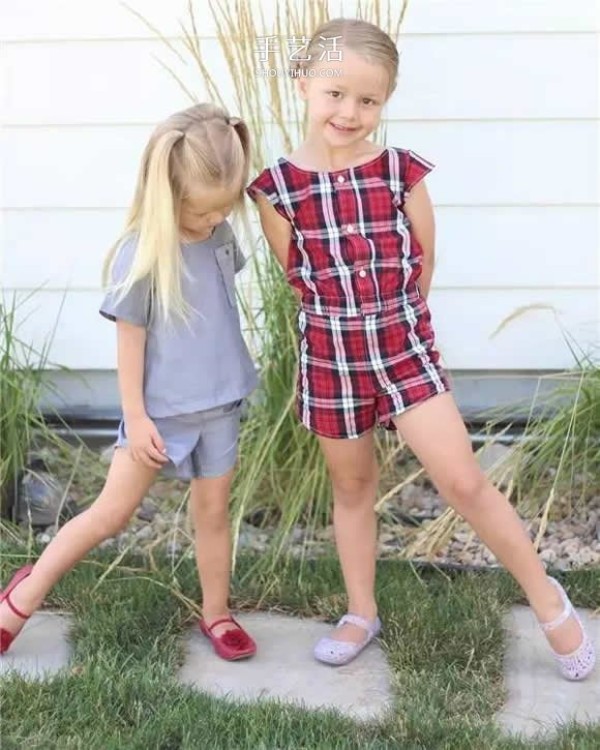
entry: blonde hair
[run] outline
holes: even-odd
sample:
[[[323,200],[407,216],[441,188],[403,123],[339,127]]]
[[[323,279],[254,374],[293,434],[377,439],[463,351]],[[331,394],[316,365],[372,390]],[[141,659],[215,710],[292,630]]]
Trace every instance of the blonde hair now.
[[[182,265],[180,247],[179,220],[183,201],[194,186],[213,187],[230,187],[240,186],[235,208],[244,210],[244,189],[248,179],[250,159],[250,136],[246,125],[240,118],[231,118],[224,109],[209,103],[196,105],[173,115],[156,127],[143,153],[134,198],[121,236],[109,252],[103,265],[103,284],[107,285],[119,248],[132,233],[137,234],[137,244],[132,264],[126,277],[115,288],[118,296],[124,297],[137,281],[149,277],[152,302],[165,320],[174,314],[186,319],[188,310],[181,291]]]
[[[314,65],[314,60],[318,60],[327,48],[326,41],[336,38],[336,48],[341,50],[341,57],[343,61],[343,48],[349,49],[356,53],[370,62],[380,64],[386,69],[389,77],[387,96],[391,95],[396,86],[399,63],[399,55],[396,45],[390,36],[375,24],[358,19],[335,18],[324,23],[314,31],[306,51],[307,61],[299,61],[294,65],[293,70],[296,76]]]

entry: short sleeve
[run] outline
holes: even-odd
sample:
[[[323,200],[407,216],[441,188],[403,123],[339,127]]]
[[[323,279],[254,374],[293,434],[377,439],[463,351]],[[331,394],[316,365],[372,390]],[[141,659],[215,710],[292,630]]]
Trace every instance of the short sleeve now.
[[[100,307],[99,313],[111,321],[124,320],[135,325],[146,327],[149,321],[150,313],[150,282],[149,278],[138,280],[124,296],[118,288],[119,284],[123,282],[132,264],[136,247],[136,239],[131,238],[125,241],[118,250],[111,271],[111,284]]]
[[[263,196],[275,209],[282,217],[289,221],[290,218],[282,201],[281,196],[270,168],[266,168],[250,183],[246,189],[248,195],[255,203],[258,196]]]
[[[402,180],[404,184],[404,192],[406,197],[412,188],[424,178],[427,174],[433,170],[434,165],[414,152],[407,149],[403,155],[403,161]]]

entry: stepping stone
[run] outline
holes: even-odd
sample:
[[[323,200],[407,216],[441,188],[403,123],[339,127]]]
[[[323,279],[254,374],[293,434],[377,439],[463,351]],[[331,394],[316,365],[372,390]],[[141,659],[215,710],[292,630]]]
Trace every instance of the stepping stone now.
[[[71,649],[69,641],[70,617],[59,614],[47,612],[36,612],[26,623],[23,629],[8,651],[0,659],[0,678],[11,673],[18,673],[21,677],[31,680],[41,679],[46,676],[53,675],[68,666],[71,654]]]
[[[505,661],[505,681],[508,691],[508,701],[497,718],[505,734],[522,734],[528,739],[539,733],[551,734],[557,730],[560,724],[571,720],[583,723],[600,723],[600,663],[592,675],[582,682],[570,682],[562,678],[558,672],[544,636],[536,622],[533,614],[528,607],[518,606],[511,609],[505,619],[505,626],[508,631],[508,645]],[[600,618],[592,616],[589,611],[579,610],[589,634],[597,648],[600,649]]]
[[[187,638],[187,653],[185,663],[179,674],[180,681],[206,693],[236,701],[251,702],[267,699],[293,704],[309,709],[332,709],[357,721],[383,720],[391,709],[393,700],[391,688],[392,674],[381,646],[375,641],[355,660],[347,666],[331,667],[317,662],[312,655],[313,644],[321,637],[331,632],[331,625],[311,620],[266,613],[241,614],[239,621],[252,635],[258,646],[257,654],[250,659],[236,662],[225,662],[215,654],[208,639],[204,637],[196,626]]]

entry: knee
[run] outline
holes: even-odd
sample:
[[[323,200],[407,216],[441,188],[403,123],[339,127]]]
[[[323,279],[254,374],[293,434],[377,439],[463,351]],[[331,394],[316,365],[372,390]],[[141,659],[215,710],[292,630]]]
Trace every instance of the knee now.
[[[98,543],[107,539],[114,537],[126,528],[129,522],[131,516],[116,512],[110,512],[105,509],[104,511],[95,510],[92,506],[86,513],[94,534]]]
[[[442,489],[442,494],[450,505],[458,512],[463,515],[468,515],[469,511],[477,509],[485,499],[485,491],[488,484],[488,480],[484,473],[477,469],[467,472],[450,477],[446,487]]]
[[[335,504],[352,507],[368,502],[372,504],[377,488],[379,478],[378,471],[375,469],[370,472],[353,476],[337,477],[332,480]]]
[[[229,526],[229,510],[228,501],[220,497],[204,497],[196,502],[196,512],[194,513],[195,521],[197,526],[201,525],[204,529],[209,528],[212,530],[220,530]]]

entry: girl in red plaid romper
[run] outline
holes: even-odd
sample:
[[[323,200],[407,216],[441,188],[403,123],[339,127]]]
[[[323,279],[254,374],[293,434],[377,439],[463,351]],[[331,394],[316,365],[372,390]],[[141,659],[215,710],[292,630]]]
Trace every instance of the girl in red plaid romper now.
[[[298,89],[308,108],[307,140],[292,154],[261,173],[247,189],[258,205],[263,231],[300,300],[297,403],[300,420],[319,438],[333,482],[336,541],[349,598],[349,611],[333,634],[317,643],[315,657],[330,664],[345,664],[357,655],[380,630],[374,590],[376,547],[376,519],[374,509],[378,480],[373,433],[376,423],[398,430],[424,466],[444,499],[468,521],[521,585],[548,636],[564,676],[578,680],[590,673],[594,660],[593,647],[560,585],[547,576],[514,509],[481,472],[439,360],[426,301],[433,271],[434,227],[432,207],[423,179],[433,166],[411,151],[394,147],[382,148],[366,140],[379,124],[383,106],[395,87],[399,57],[392,39],[377,27],[359,20],[337,19],[326,24],[314,33],[298,75]]]

